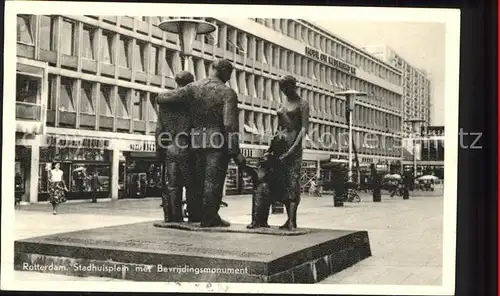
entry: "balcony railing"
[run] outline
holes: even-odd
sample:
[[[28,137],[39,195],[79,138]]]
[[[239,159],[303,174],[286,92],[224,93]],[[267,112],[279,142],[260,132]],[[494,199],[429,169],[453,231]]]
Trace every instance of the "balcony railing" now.
[[[41,105],[30,103],[20,102],[16,102],[16,119],[37,121],[41,120]]]

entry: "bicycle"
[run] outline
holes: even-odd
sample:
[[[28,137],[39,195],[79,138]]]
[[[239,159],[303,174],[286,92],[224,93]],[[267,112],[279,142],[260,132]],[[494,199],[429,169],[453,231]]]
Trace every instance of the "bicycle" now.
[[[347,197],[346,201],[349,202],[361,202],[361,199],[358,193],[355,189],[347,189]]]

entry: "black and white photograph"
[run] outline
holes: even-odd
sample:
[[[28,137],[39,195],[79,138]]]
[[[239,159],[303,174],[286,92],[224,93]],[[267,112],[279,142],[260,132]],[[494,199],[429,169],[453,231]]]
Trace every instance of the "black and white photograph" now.
[[[51,1],[18,1],[6,3],[5,17],[4,96],[3,108],[2,225],[1,287],[21,290],[294,293],[363,293],[441,295],[454,294],[457,197],[457,157],[459,146],[458,105],[460,10],[444,9],[124,3],[75,3]]]

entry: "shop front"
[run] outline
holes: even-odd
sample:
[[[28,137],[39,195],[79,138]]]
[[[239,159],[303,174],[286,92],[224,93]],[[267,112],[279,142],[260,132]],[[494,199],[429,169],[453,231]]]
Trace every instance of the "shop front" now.
[[[157,161],[156,156],[156,146],[154,141],[131,140],[124,143],[119,165],[119,198],[134,198],[157,197],[161,197],[162,181],[162,170],[163,164]]]
[[[106,198],[110,196],[111,160],[110,140],[98,138],[81,137],[70,135],[47,135],[41,139],[38,169],[38,201],[46,201],[48,198],[48,193],[50,177],[50,172],[56,163],[60,163],[60,168],[63,172],[63,179],[68,189],[67,200],[92,199],[93,195],[99,198]]]
[[[31,148],[19,145],[16,145],[15,150],[15,177],[14,175],[15,183],[15,190],[14,192],[16,201],[21,201],[27,198],[22,198],[26,195],[27,191],[26,189],[31,185],[28,183],[30,172],[31,152]]]
[[[253,190],[253,183],[251,177],[244,171],[239,169],[233,161],[231,161],[228,170],[226,180],[226,195],[252,194]],[[260,158],[262,157],[264,150],[260,149],[242,148],[241,153],[245,156],[247,161],[247,165],[255,167],[257,166]]]

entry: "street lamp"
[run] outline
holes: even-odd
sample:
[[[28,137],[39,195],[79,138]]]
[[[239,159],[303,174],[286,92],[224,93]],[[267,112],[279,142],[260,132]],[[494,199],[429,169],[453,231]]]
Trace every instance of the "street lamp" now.
[[[161,30],[179,35],[180,45],[180,49],[181,55],[184,60],[183,66],[185,71],[189,71],[189,65],[192,58],[193,43],[195,39],[196,35],[202,35],[211,33],[216,30],[217,27],[213,24],[205,21],[192,19],[186,19],[181,18],[177,19],[173,19],[167,20],[162,22],[158,25]]]
[[[412,131],[415,136],[416,136],[418,131],[418,127],[420,127],[420,123],[426,122],[424,120],[417,118],[415,119],[404,120],[406,121],[404,122],[408,122],[412,124]],[[417,168],[416,159],[417,159],[416,154],[416,142],[414,137],[412,142],[413,160],[413,177],[416,178],[416,172]]]
[[[352,113],[354,109],[355,103],[355,98],[358,96],[365,96],[368,94],[354,90],[348,90],[344,91],[335,93],[335,95],[342,96],[346,96],[346,109],[348,121],[349,140],[348,163],[349,170],[348,171],[348,178],[349,182],[352,182],[352,152],[353,148],[352,137]]]

